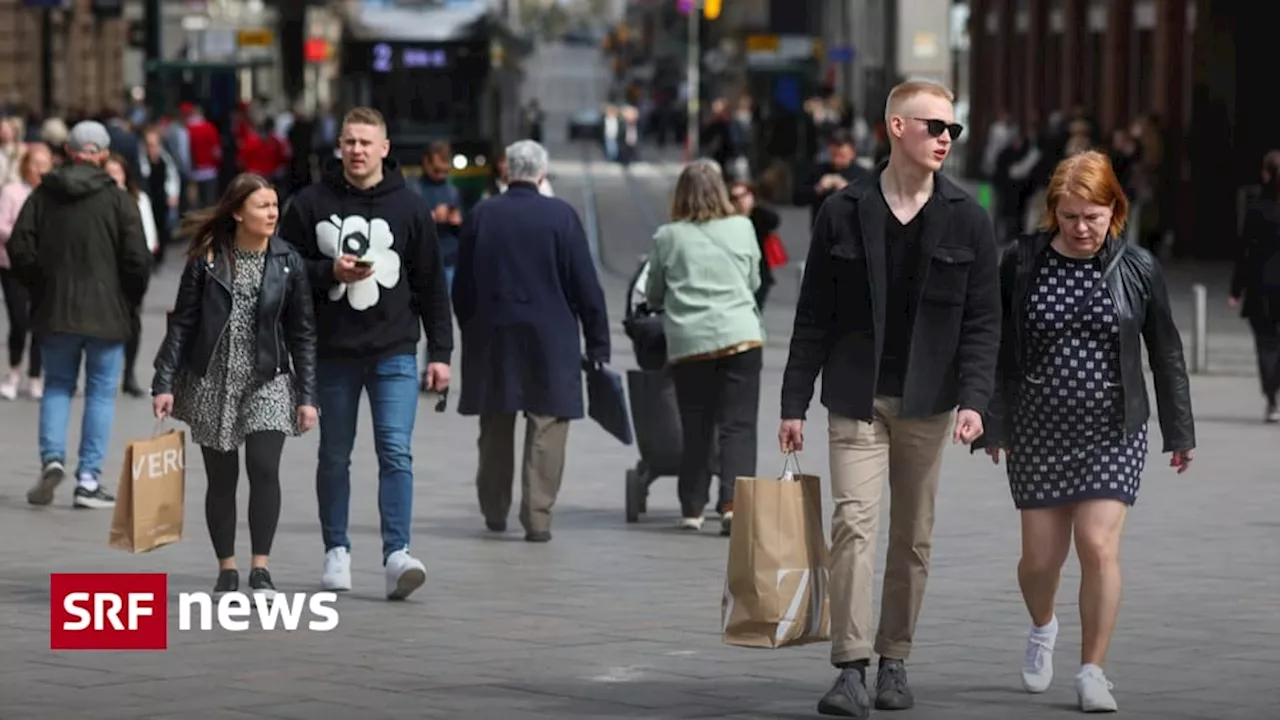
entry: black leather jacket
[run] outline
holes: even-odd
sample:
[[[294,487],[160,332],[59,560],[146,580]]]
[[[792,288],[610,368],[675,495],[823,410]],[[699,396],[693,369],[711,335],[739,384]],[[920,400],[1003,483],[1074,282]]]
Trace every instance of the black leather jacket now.
[[[1118,251],[1124,254],[1105,286],[1119,315],[1121,367],[1126,434],[1138,431],[1151,415],[1142,361],[1142,344],[1145,339],[1154,384],[1164,452],[1195,448],[1194,424],[1181,338],[1172,316],[1168,296],[1158,261],[1148,250],[1108,237],[1098,257],[1105,268]],[[1011,421],[1024,380],[1023,362],[1028,360],[1024,343],[1025,302],[1051,240],[1050,233],[1039,233],[1021,238],[1005,251],[1000,268],[1003,313],[1002,334],[995,395],[984,419],[985,433],[973,447],[1007,446]]]
[[[316,406],[316,327],[312,295],[302,259],[288,243],[274,236],[269,242],[257,312],[257,334],[255,369],[259,381],[265,383],[280,374],[292,372],[295,377],[299,405]],[[173,379],[180,366],[200,376],[206,373],[229,321],[232,304],[233,271],[227,254],[217,249],[210,262],[207,256],[189,262],[184,270],[166,336],[155,359],[155,374],[152,384],[152,395],[172,393]]]

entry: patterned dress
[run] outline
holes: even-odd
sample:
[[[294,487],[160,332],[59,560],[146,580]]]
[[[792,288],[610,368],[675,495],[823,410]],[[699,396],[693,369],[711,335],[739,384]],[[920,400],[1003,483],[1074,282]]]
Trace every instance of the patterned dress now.
[[[1029,291],[1024,312],[1030,358],[1044,357],[1038,376],[1024,381],[1014,419],[1007,469],[1012,495],[1017,509],[1052,507],[1093,499],[1113,499],[1134,505],[1148,451],[1147,428],[1126,437],[1124,430],[1124,397],[1121,383],[1119,321],[1107,288],[1100,288],[1068,329],[1062,327],[1102,273],[1097,259],[1071,259],[1050,249]],[[1046,357],[1046,343],[1057,341]]]
[[[190,425],[193,441],[198,445],[225,452],[236,450],[248,434],[265,431],[281,432],[288,436],[297,434],[296,415],[296,392],[292,376],[286,373],[260,384],[255,373],[257,313],[266,255],[261,252],[250,252],[235,248],[234,253],[233,301],[229,320],[205,375],[201,378],[185,368],[179,371],[174,383],[174,418]]]

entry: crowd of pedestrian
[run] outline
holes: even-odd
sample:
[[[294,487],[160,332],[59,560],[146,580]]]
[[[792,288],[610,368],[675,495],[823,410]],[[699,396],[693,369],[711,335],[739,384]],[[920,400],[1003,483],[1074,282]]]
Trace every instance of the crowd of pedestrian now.
[[[831,131],[820,167],[797,190],[814,213],[781,392],[780,451],[800,452],[818,377],[826,413],[833,515],[830,574],[831,658],[838,676],[817,707],[822,714],[860,718],[915,706],[907,669],[928,579],[938,485],[947,443],[964,444],[1005,465],[1013,505],[1021,517],[1022,551],[1016,574],[1029,617],[1020,679],[1025,690],[1044,693],[1053,680],[1058,579],[1074,539],[1082,571],[1081,659],[1073,680],[1082,712],[1117,710],[1105,664],[1120,602],[1119,544],[1148,460],[1148,427],[1153,411],[1171,467],[1181,474],[1191,467],[1197,442],[1182,347],[1156,255],[1125,237],[1132,205],[1112,157],[1086,148],[1057,162],[1045,185],[1043,222],[998,251],[996,224],[976,201],[940,171],[962,130],[949,89],[915,80],[892,89],[885,110],[886,158],[870,169],[856,164],[852,138]],[[513,499],[516,419],[526,417],[519,518],[527,542],[550,542],[570,423],[584,416],[583,370],[612,360],[607,308],[583,227],[574,208],[548,191],[548,152],[535,140],[516,141],[503,152],[501,185],[464,215],[446,183],[448,146],[427,151],[424,178],[414,187],[391,158],[385,119],[373,108],[354,108],[336,129],[337,158],[311,183],[295,183],[282,211],[280,164],[247,169],[213,191],[194,160],[176,182],[194,181],[201,201],[172,230],[188,243],[181,280],[150,384],[154,414],[186,423],[205,460],[205,517],[218,568],[215,592],[239,589],[234,529],[241,446],[249,484],[250,590],[275,592],[268,563],[280,509],[280,461],[285,440],[319,428],[315,475],[324,589],[352,590],[351,462],[362,395],[368,394],[377,458],[381,551],[387,599],[403,600],[426,582],[426,565],[410,552],[414,499],[413,435],[420,389],[444,405],[453,382],[454,324],[461,330],[461,414],[478,419],[476,499],[487,530],[506,533]],[[24,350],[32,368],[24,387],[40,401],[39,474],[27,500],[47,506],[68,474],[75,479],[75,507],[113,507],[114,499],[101,478],[120,380],[131,390],[141,304],[164,241],[156,207],[173,208],[171,164],[189,155],[165,149],[163,132],[145,133],[132,161],[106,124],[83,120],[68,131],[57,153],[42,144],[10,154],[11,135],[0,136],[0,156],[14,176],[0,193],[0,275],[11,319],[10,364],[0,395],[17,396]],[[771,281],[768,242],[778,217],[755,203],[754,186],[708,158],[688,164],[675,184],[669,220],[656,231],[642,293],[660,323],[680,421],[679,528],[699,532],[710,504],[725,535],[733,535],[734,478],[755,476],[764,334],[761,312]],[[1254,326],[1270,419],[1280,382],[1273,297],[1280,156],[1267,156],[1262,174],[1269,187],[1244,223],[1248,253],[1231,294]],[[885,485],[891,507],[879,623],[873,627],[876,540]],[[65,434],[83,357],[86,401],[79,451],[72,472]],[[1154,398],[1147,393],[1143,356],[1154,374]],[[159,203],[144,179],[161,176]],[[426,334],[425,368],[416,352]]]

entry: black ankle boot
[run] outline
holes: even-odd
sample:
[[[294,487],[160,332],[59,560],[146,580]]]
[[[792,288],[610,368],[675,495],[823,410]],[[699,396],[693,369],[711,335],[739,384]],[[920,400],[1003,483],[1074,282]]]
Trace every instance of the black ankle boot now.
[[[232,569],[220,570],[213,593],[215,594],[233,592],[238,591],[240,578],[238,570]]]

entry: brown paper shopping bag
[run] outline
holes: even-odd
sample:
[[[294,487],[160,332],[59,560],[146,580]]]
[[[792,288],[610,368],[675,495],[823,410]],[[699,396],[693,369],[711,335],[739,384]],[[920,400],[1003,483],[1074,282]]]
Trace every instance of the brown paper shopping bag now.
[[[820,477],[798,473],[784,472],[781,478],[736,478],[734,508],[722,612],[723,643],[756,648],[774,648],[830,641],[830,624],[828,593],[828,549],[824,529]]]
[[[185,433],[178,429],[146,439],[129,442],[126,449],[109,538],[111,548],[139,553],[153,550],[181,539],[184,519],[185,483]]]

